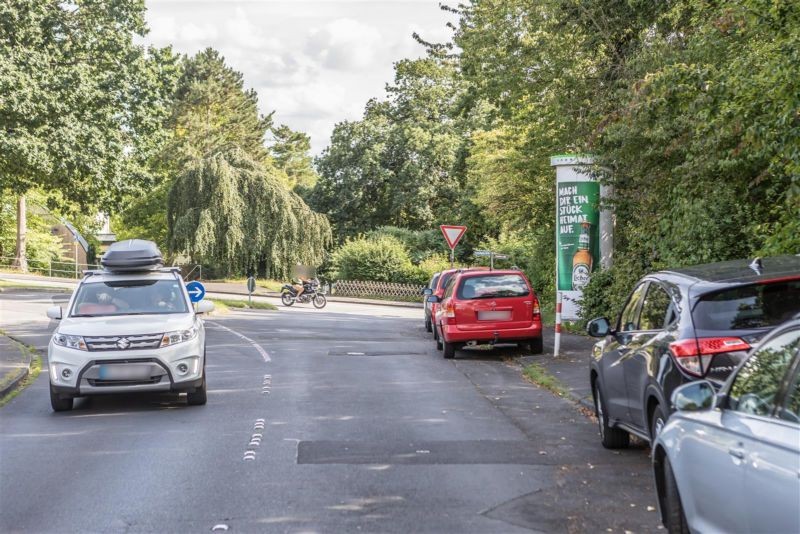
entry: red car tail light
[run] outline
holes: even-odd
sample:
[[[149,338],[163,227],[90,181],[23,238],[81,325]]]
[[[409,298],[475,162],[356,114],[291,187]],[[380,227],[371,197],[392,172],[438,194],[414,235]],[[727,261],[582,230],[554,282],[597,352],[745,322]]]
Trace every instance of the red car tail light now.
[[[533,299],[532,311],[532,315],[533,319],[540,319],[541,314],[540,313],[540,307],[538,299],[535,296]]]
[[[454,305],[452,301],[448,301],[444,309],[444,313],[445,317],[450,318],[455,318],[455,309]]]
[[[670,343],[669,347],[677,364],[687,372],[698,377],[703,376],[705,370],[715,354],[738,351],[746,351],[751,348],[749,344],[740,338],[732,337],[715,337],[709,338],[687,339]]]

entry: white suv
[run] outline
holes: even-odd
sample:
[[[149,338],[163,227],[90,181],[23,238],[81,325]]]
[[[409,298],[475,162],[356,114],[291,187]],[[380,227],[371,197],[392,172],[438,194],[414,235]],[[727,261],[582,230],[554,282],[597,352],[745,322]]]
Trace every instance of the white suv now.
[[[205,351],[205,330],[199,315],[213,310],[213,302],[201,301],[194,310],[177,268],[162,268],[160,253],[152,242],[132,240],[114,244],[101,260],[106,270],[87,272],[70,299],[65,313],[61,307],[49,308],[47,315],[61,321],[53,335],[48,348],[51,405],[54,411],[72,410],[74,397],[99,394],[156,391],[186,392],[188,405],[206,404]]]

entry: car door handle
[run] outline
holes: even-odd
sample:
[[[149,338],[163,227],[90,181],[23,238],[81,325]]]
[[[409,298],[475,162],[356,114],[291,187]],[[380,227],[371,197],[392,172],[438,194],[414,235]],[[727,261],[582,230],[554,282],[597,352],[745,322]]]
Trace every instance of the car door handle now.
[[[743,460],[745,457],[745,452],[743,449],[737,448],[732,448],[728,451],[731,456],[732,456],[738,459]]]

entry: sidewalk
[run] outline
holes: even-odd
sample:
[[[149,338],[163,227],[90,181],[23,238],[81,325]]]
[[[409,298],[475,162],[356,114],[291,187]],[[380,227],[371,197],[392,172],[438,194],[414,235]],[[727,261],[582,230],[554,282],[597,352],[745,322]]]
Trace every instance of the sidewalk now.
[[[594,410],[594,406],[590,382],[590,361],[592,347],[597,340],[589,337],[566,333],[561,334],[561,354],[557,357],[553,357],[552,334],[546,338],[545,352],[541,355],[531,356],[524,356],[519,360],[523,367],[536,363],[545,368],[547,372],[559,380],[569,391],[572,400],[584,407]]]
[[[0,400],[11,391],[23,380],[28,376],[31,359],[31,352],[22,349],[20,345],[5,335],[0,334]]]

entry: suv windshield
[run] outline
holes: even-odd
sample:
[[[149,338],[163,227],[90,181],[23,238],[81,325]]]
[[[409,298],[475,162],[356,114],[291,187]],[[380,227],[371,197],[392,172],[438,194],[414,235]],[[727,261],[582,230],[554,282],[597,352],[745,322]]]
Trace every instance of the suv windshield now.
[[[187,307],[180,284],[174,280],[128,280],[120,281],[82,284],[77,292],[72,310],[72,317],[157,314],[186,313]]]
[[[772,327],[792,318],[800,312],[800,279],[770,283],[736,287],[716,292],[702,297],[694,309],[693,316],[697,328],[705,330],[722,330]]]
[[[458,290],[458,299],[474,299],[508,297],[518,297],[527,296],[529,293],[528,285],[522,276],[515,274],[508,274],[504,275],[488,275],[476,276],[465,278]]]

